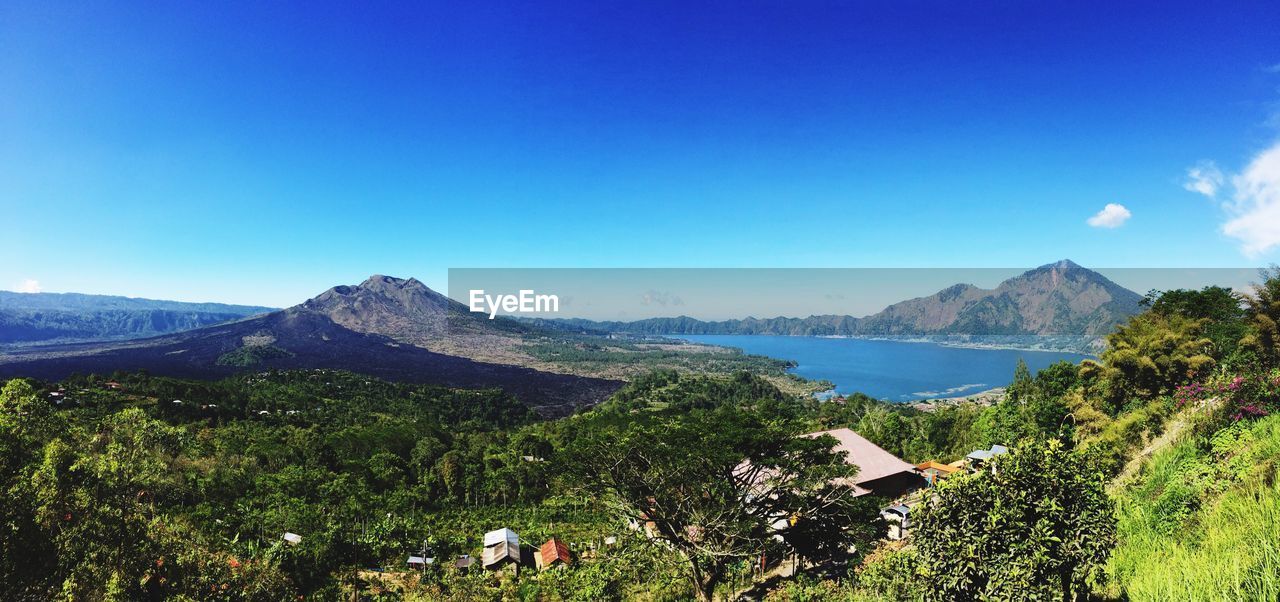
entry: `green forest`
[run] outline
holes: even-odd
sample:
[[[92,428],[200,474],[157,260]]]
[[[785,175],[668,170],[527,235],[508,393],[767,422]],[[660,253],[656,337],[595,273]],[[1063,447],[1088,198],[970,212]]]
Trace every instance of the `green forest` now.
[[[331,370],[253,372],[218,381],[183,380],[138,373],[74,376],[58,383],[11,379],[0,392],[0,524],[0,598],[7,600],[853,600],[1274,600],[1280,598],[1280,281],[1280,273],[1269,271],[1249,296],[1218,287],[1150,293],[1141,312],[1114,330],[1097,360],[1057,364],[1033,374],[1020,364],[999,403],[941,405],[925,411],[857,395],[826,402],[777,386],[777,365],[728,373],[658,370],[632,379],[607,402],[565,418],[548,421],[500,390],[465,390],[389,382]],[[832,451],[832,438],[796,435],[846,426],[907,462],[952,462],[998,443],[1012,449],[985,468],[942,479],[912,513],[913,533],[903,541],[888,541],[880,511],[890,500],[853,495],[854,469]],[[534,547],[553,537],[569,545],[573,563],[550,570],[490,571],[455,566],[459,556],[480,557],[483,533],[506,526]],[[605,362],[608,356],[578,347],[576,361]],[[422,553],[434,563],[410,570],[405,558]]]

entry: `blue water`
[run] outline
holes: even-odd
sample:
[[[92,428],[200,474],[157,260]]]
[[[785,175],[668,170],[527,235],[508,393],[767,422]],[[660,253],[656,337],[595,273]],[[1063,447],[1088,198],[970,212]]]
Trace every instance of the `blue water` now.
[[[1076,363],[1090,356],[1073,353],[1021,350],[961,348],[931,343],[819,337],[756,335],[682,335],[677,338],[695,342],[740,348],[747,353],[794,361],[799,364],[792,372],[805,378],[831,381],[839,393],[861,392],[884,400],[903,401],[967,395],[993,388],[1006,386],[1011,380],[1019,357],[1034,372],[1060,360]]]

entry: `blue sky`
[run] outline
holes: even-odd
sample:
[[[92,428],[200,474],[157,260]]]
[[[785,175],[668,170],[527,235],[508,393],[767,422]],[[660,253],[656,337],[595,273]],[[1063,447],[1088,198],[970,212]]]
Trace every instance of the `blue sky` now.
[[[288,306],[337,283],[357,283],[373,272],[415,277],[442,289],[450,267],[1019,267],[1067,258],[1094,267],[1211,267],[1260,265],[1280,260],[1280,10],[1272,4],[962,2],[722,3],[509,3],[504,5],[265,3],[123,4],[18,2],[0,4],[0,204],[7,226],[0,242],[0,288],[105,293]]]

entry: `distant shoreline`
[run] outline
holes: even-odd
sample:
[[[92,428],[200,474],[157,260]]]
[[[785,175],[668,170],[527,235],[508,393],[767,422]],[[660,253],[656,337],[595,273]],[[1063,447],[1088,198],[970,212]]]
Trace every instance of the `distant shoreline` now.
[[[728,334],[701,333],[697,334],[678,334],[644,335],[694,342],[682,337],[699,336],[773,336],[786,337],[860,340],[905,343],[928,343],[946,347],[966,349],[1024,351],[1054,353],[1070,353],[1096,359],[1101,349],[1093,341],[1103,341],[1102,337],[1096,337],[1085,335],[1060,335],[1080,339],[1074,342],[1064,342],[1058,345],[1043,345],[1021,344],[1011,341],[997,341],[963,340],[967,337],[1036,336],[1040,335],[840,335],[766,334],[762,333],[744,334]]]
[[[970,403],[984,406],[993,405],[1004,399],[1006,392],[1006,387],[996,387],[968,395],[903,402],[901,402],[916,409],[924,411],[932,411],[940,407]]]
[[[912,343],[930,343],[946,347],[971,349],[1027,351],[1059,353],[1072,353],[1096,358],[1097,353],[1090,353],[1083,351],[1081,347],[1077,345],[1044,346],[1028,345],[1022,345],[1011,342],[994,342],[939,340],[927,335],[904,335],[900,337],[881,335],[811,335],[820,338],[853,339],[891,342]],[[961,335],[965,336],[1003,336],[1001,335]],[[781,335],[785,336],[811,336],[809,335]],[[936,335],[940,336],[952,336],[950,335]]]
[[[931,411],[939,407],[969,403],[981,405],[992,405],[1003,399],[1006,394],[1006,387],[994,387],[966,395],[908,400],[878,399],[883,402],[896,405],[909,406],[922,411]],[[820,401],[826,402],[835,397],[842,395],[833,388],[814,393],[814,397]]]
[[[1075,363],[1097,355],[1081,352],[1077,349],[1055,349],[1017,345],[1016,341],[946,340],[922,336],[905,337],[828,335],[661,335],[665,340],[737,349],[744,353],[762,355],[777,359],[803,362],[787,352],[787,346],[770,350],[760,348],[773,346],[762,341],[772,338],[788,337],[815,341],[841,339],[861,339],[869,344],[890,343],[932,343],[939,348],[972,349],[983,351],[1002,351],[1015,357],[1021,353],[1039,352],[1052,355],[1036,358],[1025,356],[1026,361],[1032,365],[1044,363],[1035,370],[1054,361],[1068,361]],[[928,411],[949,405],[970,404],[989,405],[999,402],[1005,395],[1004,387],[993,384],[1008,382],[1009,374],[993,375],[988,369],[976,368],[951,374],[951,380],[957,385],[943,384],[934,389],[905,390],[900,394],[895,391],[882,391],[871,396],[889,403],[909,405],[917,409]],[[818,373],[805,376],[789,371],[792,376],[826,386],[809,394],[818,401],[825,401],[865,389],[856,388],[846,391],[848,385],[839,385],[843,380],[827,369],[828,374]],[[761,343],[751,345],[746,341],[750,337],[761,337]],[[870,352],[897,354],[887,349],[877,350],[873,348]],[[748,352],[743,345],[755,349]],[[1071,341],[1058,340],[1058,344]]]

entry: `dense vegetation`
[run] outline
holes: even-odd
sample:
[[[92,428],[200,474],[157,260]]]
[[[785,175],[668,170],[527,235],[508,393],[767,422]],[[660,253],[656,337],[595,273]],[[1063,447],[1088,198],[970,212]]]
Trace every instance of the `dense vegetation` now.
[[[822,391],[832,387],[828,382],[804,380],[788,372],[795,362],[744,353],[739,349],[690,343],[661,337],[628,337],[605,339],[579,334],[542,338],[522,345],[520,349],[541,362],[570,373],[631,380],[644,378],[648,373],[677,371],[688,374],[727,374],[745,371],[764,377],[777,387],[790,394],[804,394]]]
[[[482,533],[507,525],[535,544],[552,535],[581,545],[613,536],[621,541],[592,563],[558,577],[524,578],[517,584],[528,598],[554,591],[621,595],[628,586],[660,593],[668,582],[674,599],[692,592],[676,553],[652,546],[628,530],[619,516],[592,502],[599,492],[564,472],[591,455],[572,452],[612,432],[631,433],[633,426],[621,404],[567,420],[542,422],[534,411],[501,392],[396,384],[344,372],[315,370],[261,373],[214,382],[189,381],[136,374],[76,377],[58,384],[11,380],[3,391],[4,486],[14,502],[6,507],[1,582],[9,599],[116,599],[207,598],[212,591],[229,598],[275,600],[300,594],[335,600],[364,580],[356,570],[399,565],[426,540],[429,553],[443,560],[478,552]],[[656,409],[660,390],[673,386],[706,391],[706,410],[728,420],[747,419],[746,406],[759,404],[764,434],[744,424],[737,436],[703,448],[731,458],[748,434],[762,445],[792,442],[802,423],[776,420],[781,407],[798,405],[764,380],[743,372],[733,377],[689,377],[670,372],[629,388],[630,401],[649,391]],[[450,570],[428,574],[408,587],[409,595],[466,599],[492,594],[493,582]],[[749,574],[747,563],[732,562],[716,568],[717,580]],[[823,451],[814,447],[792,474],[810,484],[819,476],[804,469]],[[675,406],[645,415],[677,425],[688,407]],[[296,547],[280,540],[285,531],[304,536]],[[759,551],[744,542],[741,557]]]
[[[1280,598],[1280,480],[1276,479],[1276,464],[1280,456],[1280,416],[1269,416],[1255,422],[1238,421],[1205,437],[1189,437],[1153,456],[1146,475],[1118,494],[1120,541],[1110,564],[1112,595],[1122,590],[1133,599],[1150,600],[1183,599],[1210,600],[1274,600]]]
[[[981,446],[994,439],[1018,443],[1013,453],[994,459],[991,472],[950,479],[934,490],[937,497],[917,515],[918,530],[908,545],[883,547],[847,579],[837,581],[795,580],[774,593],[781,599],[992,599],[1275,600],[1280,590],[1280,442],[1276,410],[1280,409],[1280,383],[1275,338],[1267,331],[1280,314],[1280,279],[1270,270],[1252,296],[1243,298],[1221,287],[1151,293],[1146,310],[1112,333],[1102,357],[1078,367],[1060,364],[1032,376],[1019,368],[1006,399],[988,408],[950,409],[966,419],[951,435]],[[927,436],[900,436],[902,453],[946,450]],[[922,433],[940,433],[932,426],[938,419],[903,413],[902,419]]]
[[[1113,332],[1100,359],[1079,366],[1061,363],[1033,374],[1019,365],[1004,399],[992,405],[960,404],[920,410],[855,395],[828,402],[784,391],[754,371],[700,375],[663,369],[635,379],[595,409],[550,422],[502,392],[397,384],[337,370],[270,371],[210,382],[155,377],[140,373],[73,377],[57,384],[13,379],[0,391],[0,483],[8,501],[0,510],[0,596],[13,600],[346,599],[354,592],[390,599],[712,599],[751,589],[774,599],[1080,599],[1274,599],[1280,589],[1280,478],[1280,423],[1271,415],[1280,405],[1280,338],[1268,330],[1280,319],[1280,285],[1271,274],[1247,302],[1220,288],[1150,294],[1147,310]],[[854,498],[843,480],[852,470],[829,452],[830,439],[796,438],[801,433],[844,425],[909,461],[952,461],[996,443],[1013,448],[983,470],[944,479],[912,515],[917,529],[904,543],[884,544],[877,510],[889,500]],[[572,543],[576,564],[563,570],[498,575],[452,568],[459,554],[479,555],[483,532],[506,526],[534,546],[553,536]],[[404,558],[423,549],[439,562],[424,572],[403,569]],[[800,575],[783,579],[774,569],[779,557],[799,556]],[[296,546],[281,538],[286,531],[302,535]]]

